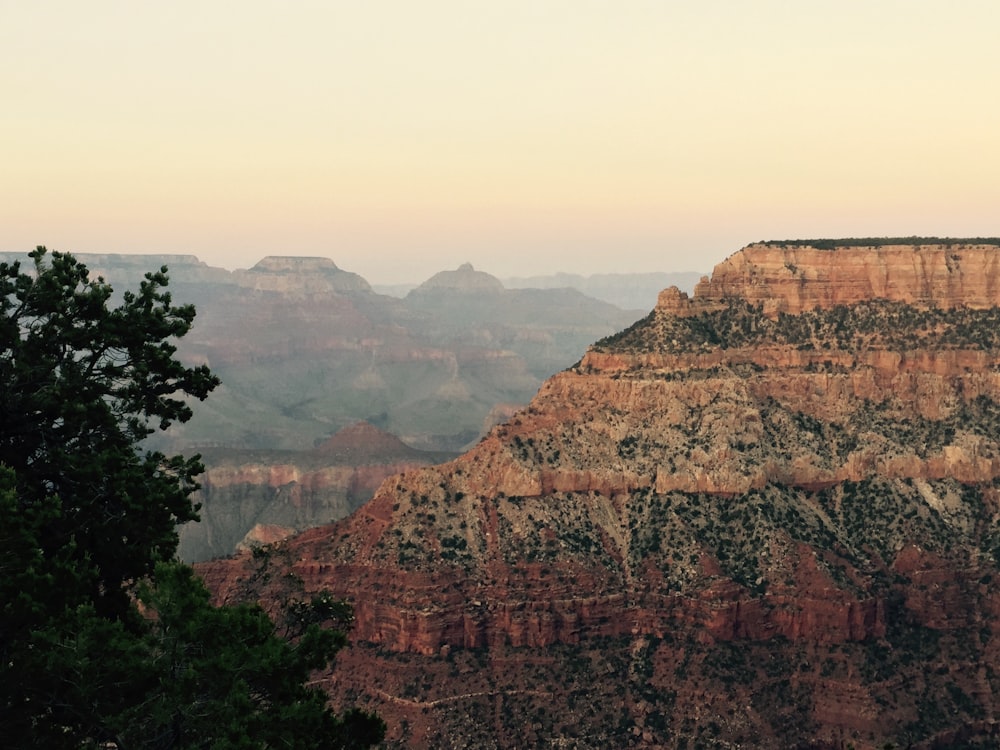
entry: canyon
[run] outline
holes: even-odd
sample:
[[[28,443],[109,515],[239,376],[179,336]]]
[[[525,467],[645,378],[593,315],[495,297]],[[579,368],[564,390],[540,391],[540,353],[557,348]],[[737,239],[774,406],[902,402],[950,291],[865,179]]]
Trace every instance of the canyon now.
[[[166,450],[202,453],[207,468],[199,495],[201,522],[182,529],[179,552],[188,562],[231,553],[257,526],[270,527],[270,537],[339,519],[370,498],[381,479],[400,470],[449,458],[531,397],[544,377],[576,361],[593,338],[613,331],[638,316],[568,289],[543,294],[533,290],[507,291],[497,279],[470,266],[434,275],[402,301],[375,294],[364,279],[323,258],[267,257],[247,271],[232,272],[226,285],[197,283],[200,270],[180,271],[175,297],[193,301],[199,313],[194,328],[181,344],[180,354],[189,361],[208,364],[223,382],[212,398],[199,405],[191,422],[170,428],[156,447]],[[351,428],[362,422],[383,435]]]
[[[501,404],[524,405],[545,377],[577,361],[589,342],[632,322],[638,315],[566,289],[550,294],[505,289],[494,277],[470,268],[437,274],[401,300],[374,293],[367,281],[323,258],[266,258],[248,270],[231,272],[227,283],[195,283],[180,272],[173,295],[196,305],[198,319],[178,351],[191,362],[206,362],[224,383],[189,422],[164,436],[164,445],[181,450],[205,447],[308,450],[345,427],[362,420],[395,435],[413,448],[431,451],[457,451],[481,436],[492,410]],[[482,279],[494,290],[483,295]]]
[[[137,287],[148,271],[167,267],[173,300],[197,307],[195,326],[179,344],[179,357],[188,364],[207,364],[223,381],[210,400],[198,404],[193,419],[151,439],[148,446],[167,452],[202,453],[206,468],[196,500],[201,506],[201,523],[181,529],[180,555],[190,562],[230,553],[242,542],[276,537],[343,517],[370,497],[381,478],[409,467],[439,462],[450,457],[529,400],[544,378],[578,360],[589,342],[633,322],[642,312],[624,310],[571,289],[507,289],[499,280],[468,265],[432,276],[402,300],[375,293],[368,281],[321,256],[268,256],[250,268],[233,271],[212,267],[189,255],[83,254],[78,256],[95,278],[102,277],[118,292]],[[359,423],[402,439],[398,446],[354,427]],[[639,276],[628,278],[623,290],[645,289]],[[341,445],[335,455],[322,449],[332,440]],[[19,260],[15,254],[0,254],[2,261]]]
[[[194,256],[179,254],[138,255],[79,253],[74,256],[118,292],[138,286],[146,272],[166,267],[175,304],[194,304],[198,314],[192,330],[178,345],[178,355],[189,364],[207,364],[224,382],[188,423],[157,439],[156,448],[189,452],[206,448],[309,450],[344,428],[362,420],[391,433],[416,449],[457,451],[477,440],[492,424],[490,420],[526,403],[545,378],[577,361],[591,341],[631,323],[644,312],[638,304],[628,310],[588,296],[567,284],[559,289],[508,289],[496,278],[469,265],[433,275],[401,299],[377,293],[364,277],[341,268],[330,258],[301,255],[267,256],[250,268],[231,271],[206,264]],[[628,278],[620,297],[633,287],[646,294],[641,275]],[[28,261],[26,254],[0,253],[2,262]],[[601,288],[616,288],[613,278]]]
[[[253,599],[272,609],[297,596],[325,590],[354,604],[352,645],[320,680],[337,706],[358,705],[378,711],[389,722],[388,747],[801,747],[834,748],[994,746],[997,741],[1000,575],[1000,305],[997,241],[911,239],[898,241],[800,241],[751,244],[724,261],[690,295],[665,289],[649,316],[592,344],[580,361],[546,380],[532,400],[456,459],[387,477],[369,501],[345,519],[198,568],[220,603]]]

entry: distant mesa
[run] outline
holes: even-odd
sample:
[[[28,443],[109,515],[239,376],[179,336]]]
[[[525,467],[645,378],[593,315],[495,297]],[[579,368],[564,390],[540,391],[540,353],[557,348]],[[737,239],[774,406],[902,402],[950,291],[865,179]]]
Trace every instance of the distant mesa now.
[[[234,275],[241,286],[264,291],[277,291],[288,294],[293,292],[311,294],[333,292],[337,293],[372,292],[371,286],[362,276],[340,269],[330,258],[305,256],[267,256],[250,269],[235,271]]]
[[[480,294],[484,293],[495,294],[502,294],[505,290],[503,283],[497,278],[487,273],[475,270],[471,263],[464,263],[456,270],[439,272],[412,291],[411,294],[435,293],[445,290]]]
[[[131,267],[140,268],[145,271],[164,265],[171,267],[178,266],[196,266],[200,268],[208,268],[207,264],[198,259],[195,255],[171,253],[167,254],[130,254],[108,253],[72,253],[77,259],[84,260],[89,270],[101,265],[113,266],[117,268],[126,268]]]
[[[328,258],[316,256],[266,256],[251,268],[251,271],[276,273],[329,272],[337,273],[341,271],[334,261]]]
[[[69,251],[73,256],[87,267],[91,279],[103,278],[113,286],[134,286],[143,280],[146,273],[158,270],[164,266],[168,268],[171,283],[231,283],[230,272],[225,269],[210,266],[193,255],[164,253],[155,254],[80,253]],[[26,253],[0,252],[0,262],[20,262],[24,271],[33,263]]]

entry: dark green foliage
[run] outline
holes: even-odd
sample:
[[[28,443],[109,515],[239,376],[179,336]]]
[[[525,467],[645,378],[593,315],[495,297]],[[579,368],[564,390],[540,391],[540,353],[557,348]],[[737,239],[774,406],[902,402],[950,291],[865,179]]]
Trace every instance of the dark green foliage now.
[[[666,314],[656,310],[624,331],[596,342],[593,348],[599,351],[685,353],[710,349],[763,346],[793,346],[802,350],[835,350],[854,353],[871,348],[903,352],[918,347],[925,349],[960,349],[989,350],[1000,347],[1000,308],[946,310],[913,306],[902,302],[874,300],[849,306],[839,305],[829,309],[817,309],[794,315],[782,313],[772,318],[764,314],[762,307],[733,298],[723,308],[683,317]]]
[[[322,598],[310,603],[296,603],[287,614],[292,622],[293,642],[277,637],[274,623],[260,607],[249,605],[217,608],[210,606],[208,592],[188,567],[162,564],[156,570],[155,585],[142,587],[140,598],[153,614],[148,637],[154,657],[154,670],[142,700],[116,718],[123,747],[304,748],[367,747],[381,740],[383,725],[377,718],[355,711],[338,718],[327,706],[324,692],[303,686],[312,671],[327,667],[346,640],[341,632],[320,627],[331,616],[342,616],[334,602]]]
[[[0,468],[0,628],[0,728],[9,747],[75,748],[109,737],[103,718],[121,710],[128,699],[122,684],[134,690],[144,687],[143,661],[144,649],[140,636],[141,622],[136,616],[124,621],[99,616],[92,602],[80,602],[77,593],[88,586],[89,574],[77,570],[74,561],[78,551],[74,545],[48,555],[39,545],[48,521],[59,514],[58,502],[46,499],[29,513],[20,512],[14,474],[7,468]]]
[[[0,668],[0,735],[7,747],[86,748],[270,748],[367,747],[380,740],[384,728],[378,719],[354,712],[338,717],[326,707],[324,693],[303,687],[311,670],[326,667],[345,640],[332,626],[350,624],[342,605],[323,598],[291,606],[282,638],[264,612],[254,607],[213,608],[206,590],[189,569],[172,562],[177,544],[176,525],[197,518],[190,497],[202,468],[198,460],[141,450],[140,444],[150,433],[191,417],[185,397],[204,398],[219,382],[205,367],[188,368],[174,358],[174,340],[188,332],[195,314],[191,306],[172,307],[165,269],[147,276],[137,293],[126,292],[119,307],[108,307],[113,290],[70,256],[37,249],[31,273],[22,273],[18,264],[0,264]]]
[[[20,513],[45,515],[38,539],[43,555],[68,558],[78,578],[73,603],[91,602],[99,611],[118,615],[129,606],[121,584],[149,574],[156,562],[172,558],[177,542],[176,525],[197,517],[188,496],[196,487],[194,478],[202,469],[198,459],[138,451],[136,446],[153,431],[190,418],[192,409],[177,395],[204,398],[219,383],[206,367],[187,368],[172,357],[177,349],[171,341],[188,332],[195,314],[191,306],[172,307],[164,270],[147,276],[138,293],[126,292],[121,307],[108,308],[112,289],[100,280],[91,281],[86,268],[70,256],[54,252],[48,264],[44,247],[30,254],[36,264],[32,273],[22,273],[18,263],[0,265],[0,463],[14,469]]]
[[[760,243],[768,245],[782,247],[810,247],[823,250],[834,250],[838,248],[853,247],[880,247],[896,245],[910,245],[914,246],[929,245],[987,245],[1000,246],[1000,238],[946,238],[910,236],[908,237],[885,237],[799,240],[773,240]]]

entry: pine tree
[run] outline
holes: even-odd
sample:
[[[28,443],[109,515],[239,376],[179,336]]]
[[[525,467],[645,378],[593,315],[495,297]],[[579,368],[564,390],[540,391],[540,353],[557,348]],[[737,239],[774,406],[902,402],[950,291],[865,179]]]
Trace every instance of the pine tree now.
[[[19,263],[0,263],[0,736],[12,747],[270,748],[367,747],[380,739],[383,725],[376,718],[355,712],[339,718],[326,707],[323,694],[302,687],[310,670],[327,666],[345,639],[314,624],[291,643],[279,637],[265,613],[252,607],[214,608],[191,570],[175,562],[178,525],[198,518],[191,497],[203,468],[198,457],[169,456],[141,447],[146,436],[192,417],[189,399],[204,399],[220,382],[205,366],[187,367],[176,358],[176,340],[188,333],[196,314],[192,305],[172,306],[166,267],[146,275],[137,292],[127,291],[114,306],[112,288],[70,255],[38,249],[30,254],[35,267],[24,273]]]

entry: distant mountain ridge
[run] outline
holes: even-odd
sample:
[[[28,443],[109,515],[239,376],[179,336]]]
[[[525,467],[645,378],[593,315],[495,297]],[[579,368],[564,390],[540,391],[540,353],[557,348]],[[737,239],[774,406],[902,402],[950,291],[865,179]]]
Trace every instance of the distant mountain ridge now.
[[[167,265],[175,282],[187,281],[227,283],[255,287],[263,273],[307,273],[310,268],[328,274],[339,272],[346,287],[351,284],[346,279],[355,278],[357,284],[379,294],[401,299],[418,287],[444,285],[443,280],[450,277],[460,278],[462,273],[472,271],[495,280],[486,284],[491,287],[499,286],[506,289],[548,289],[571,288],[625,310],[648,310],[655,304],[657,293],[673,285],[690,294],[705,273],[701,272],[660,272],[610,273],[586,275],[567,273],[498,278],[474,269],[468,262],[457,269],[439,272],[425,281],[402,284],[371,284],[361,276],[339,268],[334,261],[322,256],[266,256],[249,269],[230,270],[211,266],[190,254],[143,254],[73,253],[88,266],[94,276],[101,275],[123,282],[138,283],[145,272]],[[0,252],[0,261],[26,260],[26,254]]]
[[[249,269],[233,271],[210,267],[190,255],[76,254],[96,278],[103,275],[119,292],[140,282],[144,273],[167,265],[175,303],[193,302],[199,312],[194,327],[180,345],[181,357],[208,364],[224,382],[187,425],[177,425],[162,439],[165,446],[306,449],[356,421],[366,421],[399,436],[412,447],[455,450],[477,439],[496,404],[526,403],[545,377],[577,361],[590,341],[626,326],[640,315],[564,289],[545,293],[505,289],[499,280],[468,265],[435,274],[403,301],[375,293],[363,277],[340,268],[329,258],[309,256],[267,256]],[[4,260],[28,260],[26,256],[0,254]]]
[[[585,275],[566,273],[521,277],[503,277],[499,279],[506,289],[574,289],[588,296],[627,310],[647,310],[654,306],[658,293],[663,289],[674,285],[688,293],[693,291],[695,285],[705,275],[700,272],[646,272],[642,273],[616,273]],[[380,293],[403,299],[420,284],[406,284],[374,284],[373,288]]]
[[[654,306],[659,292],[664,289],[675,286],[688,293],[692,292],[696,284],[705,274],[701,272],[650,272],[646,273],[611,273],[586,276],[569,273],[560,273],[548,275],[505,278],[502,283],[509,289],[526,288],[547,289],[562,288],[573,288],[587,295],[625,309],[636,309],[647,310]]]

